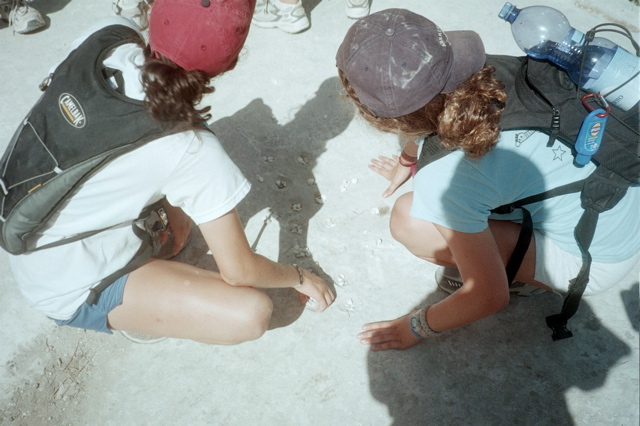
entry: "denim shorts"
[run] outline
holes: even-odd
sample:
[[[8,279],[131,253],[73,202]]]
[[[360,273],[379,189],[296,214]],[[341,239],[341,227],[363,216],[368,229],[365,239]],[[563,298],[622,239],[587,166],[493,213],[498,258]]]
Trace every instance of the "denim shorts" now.
[[[86,301],[82,304],[71,318],[67,320],[53,320],[58,326],[69,326],[112,334],[107,324],[107,316],[111,310],[122,304],[124,289],[128,274],[118,278],[118,279],[103,291],[95,305],[89,305]]]

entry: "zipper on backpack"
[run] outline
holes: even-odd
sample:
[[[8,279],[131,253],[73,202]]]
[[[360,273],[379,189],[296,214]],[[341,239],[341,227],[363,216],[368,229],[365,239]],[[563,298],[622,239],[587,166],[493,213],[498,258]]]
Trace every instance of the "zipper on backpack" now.
[[[549,140],[547,143],[547,147],[552,147],[559,133],[560,127],[560,111],[554,106],[552,106],[552,110],[553,114],[552,113],[551,127],[550,125],[551,131],[549,135]]]
[[[53,77],[53,73],[50,73],[42,82],[39,86],[40,91],[44,91],[48,88],[51,81]]]

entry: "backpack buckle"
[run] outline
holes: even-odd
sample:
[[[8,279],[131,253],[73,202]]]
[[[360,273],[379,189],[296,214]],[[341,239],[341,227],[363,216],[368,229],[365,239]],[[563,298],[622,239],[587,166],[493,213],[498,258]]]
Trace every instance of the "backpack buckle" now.
[[[546,317],[546,323],[548,327],[552,329],[552,337],[553,341],[561,340],[573,337],[573,335],[571,331],[567,329],[567,321],[560,314],[557,314]]]
[[[492,213],[499,214],[508,214],[514,212],[514,210],[518,207],[514,204],[507,204],[495,208],[491,210]]]

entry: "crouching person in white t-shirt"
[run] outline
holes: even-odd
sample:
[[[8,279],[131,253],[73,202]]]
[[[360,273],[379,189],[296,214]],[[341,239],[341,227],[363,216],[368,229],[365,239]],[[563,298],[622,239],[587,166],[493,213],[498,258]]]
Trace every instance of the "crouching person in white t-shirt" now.
[[[37,245],[42,246],[66,237],[96,230],[105,230],[80,240],[11,257],[12,268],[22,292],[32,306],[60,324],[110,333],[118,330],[189,339],[214,344],[235,344],[259,338],[268,327],[272,311],[271,298],[255,288],[294,287],[302,296],[315,299],[319,311],[325,310],[336,297],[322,279],[296,266],[276,263],[254,252],[249,245],[235,207],[249,191],[251,186],[225,152],[214,134],[203,127],[202,121],[210,118],[209,108],[195,109],[203,95],[214,91],[209,85],[211,77],[233,69],[248,32],[256,0],[229,0],[221,7],[219,2],[190,2],[182,0],[157,0],[151,15],[148,47],[139,39],[135,42],[126,42],[108,52],[100,66],[115,78],[106,78],[126,102],[142,105],[156,122],[179,125],[178,131],[145,144],[115,159],[89,178],[40,232]],[[153,259],[129,273],[120,276],[100,294],[96,304],[86,302],[91,289],[129,263],[142,246],[130,225],[145,208],[164,199],[172,206],[165,205],[173,232],[177,250],[186,242],[191,221],[198,225],[220,270],[216,272],[169,260]],[[127,25],[125,18],[111,18],[110,22],[94,29],[76,45],[107,35],[107,39]],[[118,119],[118,128],[136,127],[128,114]]]

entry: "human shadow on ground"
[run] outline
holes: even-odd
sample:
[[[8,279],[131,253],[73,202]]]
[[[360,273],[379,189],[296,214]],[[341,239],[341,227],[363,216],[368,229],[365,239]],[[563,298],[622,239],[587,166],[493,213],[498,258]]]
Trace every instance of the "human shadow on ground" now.
[[[639,290],[640,284],[637,280],[634,285],[632,285],[630,289],[621,292],[620,296],[623,302],[631,325],[636,332],[640,331],[640,299]]]
[[[291,122],[281,125],[275,119],[270,108],[260,99],[256,99],[233,115],[214,122],[211,127],[222,143],[226,151],[252,185],[251,193],[238,205],[238,212],[245,226],[250,219],[262,212],[263,227],[257,237],[249,236],[251,245],[260,253],[262,231],[278,222],[279,226],[278,255],[276,261],[287,264],[296,264],[319,275],[335,288],[331,279],[316,262],[307,245],[309,221],[323,206],[322,195],[317,185],[313,171],[318,159],[325,150],[327,142],[344,131],[354,116],[354,109],[341,95],[341,87],[338,78],[329,78],[320,85],[314,97],[302,106]],[[270,289],[265,291],[274,300],[274,309],[270,329],[288,325],[297,319],[304,308],[294,289]],[[196,232],[190,248],[206,252],[206,244]],[[215,268],[212,256],[201,256],[196,265],[209,269]]]
[[[312,12],[322,1],[323,0],[302,0],[302,4],[308,17],[311,18]]]
[[[34,0],[31,4],[32,6],[42,13],[48,15],[59,11],[65,8],[72,0]]]
[[[371,394],[387,406],[394,425],[436,424],[440,425],[541,424],[574,424],[564,393],[574,387],[587,391],[602,387],[607,379],[608,371],[631,353],[630,348],[601,323],[588,304],[583,301],[577,315],[572,318],[572,329],[576,334],[573,338],[553,342],[544,321],[545,316],[556,313],[560,302],[558,295],[547,293],[529,298],[512,297],[512,303],[501,312],[465,327],[425,341],[406,351],[371,352],[367,355]],[[444,296],[437,291],[427,297],[425,303],[435,303]],[[602,420],[615,413],[603,414]]]

